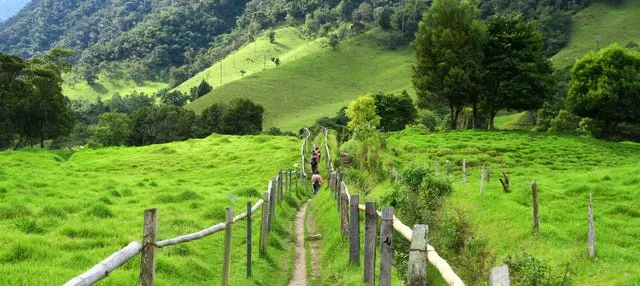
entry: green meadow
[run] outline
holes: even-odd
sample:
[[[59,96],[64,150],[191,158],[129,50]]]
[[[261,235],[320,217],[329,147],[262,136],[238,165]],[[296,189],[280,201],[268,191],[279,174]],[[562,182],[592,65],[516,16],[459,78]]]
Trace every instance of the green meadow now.
[[[290,169],[298,162],[300,141],[292,137],[248,136],[243,137],[213,135],[205,139],[134,148],[111,148],[74,151],[41,151],[37,150],[7,151],[0,153],[0,230],[0,285],[59,285],[80,274],[132,241],[141,241],[144,209],[158,208],[158,241],[193,232],[224,221],[226,206],[234,206],[236,215],[245,211],[247,201],[256,202],[267,189],[268,182],[278,169]],[[291,275],[293,258],[293,217],[303,197],[290,194],[278,205],[267,258],[258,258],[260,214],[254,215],[253,260],[253,279],[246,281],[246,220],[233,225],[233,243],[231,285],[284,285]],[[202,239],[157,250],[157,285],[198,285],[219,283],[220,278],[224,233],[217,233]],[[140,258],[136,257],[106,277],[100,285],[129,285],[138,278]]]
[[[141,83],[137,83],[133,81],[114,79],[110,79],[105,75],[101,75],[94,85],[90,85],[85,81],[82,80],[75,83],[69,79],[75,75],[65,75],[65,82],[62,86],[64,95],[72,99],[86,99],[94,101],[99,97],[104,100],[110,98],[117,93],[122,96],[125,96],[134,93],[144,93],[148,95],[152,95],[168,86],[169,83],[153,81],[145,81]]]
[[[640,213],[636,207],[640,202],[640,145],[633,143],[616,143],[572,136],[518,131],[465,131],[425,134],[416,128],[389,134],[388,143],[389,153],[382,156],[398,168],[413,163],[433,166],[435,158],[439,160],[439,172],[444,173],[446,159],[451,162],[451,178],[455,189],[446,206],[460,209],[468,216],[476,235],[487,240],[489,248],[496,257],[497,266],[508,256],[529,253],[551,265],[552,277],[562,277],[568,263],[574,272],[571,277],[575,285],[639,285],[640,277],[637,267],[640,255],[640,244],[636,243],[640,235]],[[587,252],[587,209],[589,194],[593,194],[597,247],[597,259],[589,258]],[[533,179],[537,182],[540,214],[540,234],[532,235],[532,202],[530,185]],[[480,174],[483,163],[492,170],[491,181],[486,185],[484,195],[480,194]],[[388,181],[380,183],[368,198],[378,200],[392,187]],[[499,180],[501,170],[508,174],[512,192],[504,193]],[[461,169],[463,158],[467,163],[467,185],[463,188],[461,184]],[[465,266],[453,261],[454,269]]]

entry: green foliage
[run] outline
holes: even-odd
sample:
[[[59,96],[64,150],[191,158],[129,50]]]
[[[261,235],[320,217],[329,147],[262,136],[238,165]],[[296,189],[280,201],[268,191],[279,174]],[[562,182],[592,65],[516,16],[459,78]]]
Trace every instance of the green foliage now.
[[[375,186],[378,181],[376,177],[371,175],[367,172],[351,168],[347,168],[342,171],[342,175],[344,176],[344,180],[357,188],[359,194],[363,197],[365,197],[371,193]]]
[[[603,136],[608,139],[613,133],[619,122],[640,123],[640,110],[634,107],[634,103],[640,102],[640,79],[638,75],[640,71],[640,53],[623,49],[615,44],[597,52],[590,53],[579,60],[571,70],[571,81],[567,99],[567,108],[577,115],[604,121]]]
[[[340,41],[339,37],[337,34],[333,33],[332,32],[329,36],[329,47],[330,45],[333,51],[334,49],[334,51],[339,47]]]
[[[131,123],[131,134],[128,140],[128,145],[138,146],[184,140],[190,138],[192,124],[195,119],[195,113],[176,106],[167,105],[162,106],[144,107],[130,115]]]
[[[559,114],[550,122],[550,126],[549,131],[554,132],[578,133],[579,128],[579,123],[581,122],[581,118],[565,110],[560,110]]]
[[[92,132],[93,134],[90,140],[92,144],[99,146],[124,146],[131,132],[130,126],[130,119],[126,114],[113,111],[111,112],[100,115],[98,124],[93,128]]]
[[[276,32],[274,30],[270,30],[268,34],[269,40],[270,43],[274,43],[275,42],[275,38]]]
[[[414,122],[416,117],[417,111],[413,103],[413,101],[406,91],[404,91],[398,96],[391,94],[385,94],[381,92],[374,94],[375,108],[375,112],[380,118],[380,127],[386,131],[396,131],[404,129],[406,125]]]
[[[224,134],[236,134],[240,135],[253,134],[258,134],[262,132],[262,127],[264,107],[248,99],[238,98],[231,101],[228,108],[223,115],[221,121],[221,129]]]
[[[421,109],[418,113],[417,117],[418,117],[419,122],[423,124],[429,131],[436,131],[436,130],[439,125],[440,118],[432,111],[427,109]]]
[[[367,171],[372,174],[376,175],[377,179],[380,180],[385,176],[382,164],[381,156],[386,147],[386,138],[384,133],[380,132],[370,125],[360,125],[355,128],[351,139],[345,143],[342,147],[343,150],[354,157],[354,167]]]
[[[376,114],[376,107],[374,98],[370,95],[364,95],[359,97],[355,100],[350,103],[346,110],[346,115],[349,119],[348,125],[347,125],[350,131],[353,131],[356,127],[364,125],[370,126],[374,128],[380,125],[380,116]]]
[[[226,111],[227,107],[224,103],[217,103],[212,105],[207,108],[198,116],[193,125],[192,130],[192,134],[197,138],[203,138],[208,136],[214,133],[222,133],[221,125],[223,116]]]

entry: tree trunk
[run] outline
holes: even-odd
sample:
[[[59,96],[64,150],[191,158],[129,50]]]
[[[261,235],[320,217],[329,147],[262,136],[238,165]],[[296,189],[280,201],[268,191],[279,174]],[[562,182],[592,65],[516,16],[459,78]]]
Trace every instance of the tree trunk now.
[[[22,143],[24,139],[24,137],[25,136],[21,135],[18,142],[15,146],[13,150],[17,150]]]
[[[452,105],[450,105],[450,129],[452,130],[456,130],[457,126],[457,114],[454,114],[454,106]]]
[[[474,101],[473,106],[473,116],[472,121],[473,129],[477,129],[479,128],[478,123],[478,114],[477,103],[478,102]]]
[[[464,107],[465,106],[460,106],[462,107],[456,107],[454,114],[455,114],[453,120],[454,126],[458,127],[457,126],[457,123],[459,116],[460,113]],[[452,130],[456,129],[457,128],[452,128]]]
[[[497,111],[494,111],[492,107],[490,105],[489,110],[489,119],[488,130],[494,130],[494,121]]]

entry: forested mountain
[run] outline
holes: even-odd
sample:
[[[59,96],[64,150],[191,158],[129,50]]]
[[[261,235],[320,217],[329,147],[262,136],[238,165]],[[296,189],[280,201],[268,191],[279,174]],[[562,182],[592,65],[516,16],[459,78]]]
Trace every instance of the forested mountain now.
[[[54,47],[73,48],[77,53],[74,59],[77,68],[87,82],[92,83],[102,72],[112,77],[132,80],[155,79],[169,82],[174,86],[207,67],[243,44],[251,41],[261,31],[279,25],[301,25],[301,30],[311,36],[325,36],[330,33],[341,34],[341,29],[359,32],[374,28],[381,29],[380,40],[391,47],[411,41],[417,29],[417,25],[422,15],[431,4],[431,0],[254,0],[250,1],[204,0],[34,0],[15,17],[0,25],[0,52],[15,54],[23,58],[40,55]],[[481,0],[479,4],[481,15],[485,18],[497,12],[521,12],[529,20],[537,20],[538,28],[546,35],[544,45],[545,55],[551,56],[566,44],[571,13],[587,5],[589,0],[508,1],[494,0]]]
[[[0,0],[0,22],[2,22],[14,15],[18,13],[29,1],[30,0]]]

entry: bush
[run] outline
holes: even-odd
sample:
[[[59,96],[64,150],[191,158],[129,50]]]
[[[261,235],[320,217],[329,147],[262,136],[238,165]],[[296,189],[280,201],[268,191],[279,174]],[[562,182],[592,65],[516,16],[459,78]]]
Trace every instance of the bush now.
[[[418,118],[420,122],[421,123],[430,131],[435,131],[438,126],[439,120],[438,116],[432,111],[431,110],[423,109],[418,112]]]
[[[365,172],[350,168],[342,170],[342,174],[345,180],[353,185],[358,189],[358,193],[362,196],[366,196],[372,192],[376,185],[376,179],[371,175]]]
[[[549,131],[554,132],[561,132],[572,133],[574,134],[578,132],[578,127],[581,119],[580,117],[565,110],[561,110],[556,117],[557,118],[552,119],[550,123],[550,127]]]

